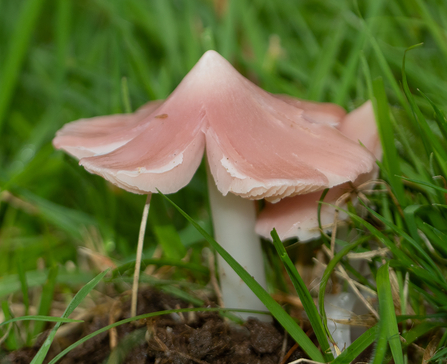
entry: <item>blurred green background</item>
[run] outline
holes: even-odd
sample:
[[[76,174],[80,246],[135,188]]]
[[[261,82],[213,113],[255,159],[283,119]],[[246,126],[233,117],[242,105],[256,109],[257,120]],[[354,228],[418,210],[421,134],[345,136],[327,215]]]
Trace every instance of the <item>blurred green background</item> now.
[[[82,268],[76,247],[84,246],[122,262],[131,260],[135,250],[144,197],[125,192],[88,173],[73,159],[52,147],[51,141],[56,131],[69,121],[101,115],[124,112],[127,88],[133,110],[149,100],[166,98],[207,49],[215,49],[232,63],[241,73],[266,90],[312,100],[334,102],[350,110],[369,99],[365,74],[383,77],[393,113],[400,123],[406,124],[409,108],[400,86],[402,59],[406,48],[424,41],[424,46],[411,52],[406,63],[409,86],[422,89],[441,107],[447,103],[447,88],[447,8],[442,0],[345,1],[239,0],[0,0],[0,278],[0,296],[20,289],[16,278],[9,281],[4,277],[16,274],[19,265],[28,273],[70,261]],[[155,195],[145,247],[146,257],[150,257],[158,243],[165,247],[165,256],[176,258],[178,254],[169,250],[169,242],[174,241],[187,247],[203,243],[202,238],[171,208]],[[192,182],[171,198],[210,231],[204,171],[201,167]],[[405,137],[417,146],[417,131],[409,125]],[[423,111],[433,114],[426,100],[416,94],[416,101]],[[72,274],[65,281],[77,283]],[[193,261],[201,262],[199,250]],[[29,273],[30,283],[37,275]]]

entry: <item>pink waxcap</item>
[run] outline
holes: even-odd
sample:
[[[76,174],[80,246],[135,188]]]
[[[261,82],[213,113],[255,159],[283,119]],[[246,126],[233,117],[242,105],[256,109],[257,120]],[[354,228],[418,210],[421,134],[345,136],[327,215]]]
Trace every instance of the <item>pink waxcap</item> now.
[[[338,126],[342,118],[345,118],[346,112],[343,108],[338,105],[330,103],[321,103],[309,101],[304,100],[295,98],[287,95],[283,95],[279,94],[280,95],[272,95],[278,98],[289,104],[290,104],[303,110],[303,117],[308,121],[312,123],[324,124],[336,127]]]
[[[138,133],[137,125],[161,105],[164,101],[159,100],[146,103],[133,114],[119,114],[107,116],[101,116],[88,119],[81,119],[77,121],[66,124],[56,134],[53,144],[56,149],[62,149],[74,157],[78,159],[95,155],[105,154],[116,149],[135,137]]]
[[[202,158],[206,146],[208,163],[218,189],[225,195],[229,192],[247,198],[277,201],[285,197],[319,190],[355,180],[359,175],[370,172],[374,165],[374,157],[368,150],[345,136],[333,127],[309,107],[299,106],[281,96],[274,96],[256,86],[241,75],[222,57],[214,51],[207,51],[174,91],[164,102],[129,115],[114,116],[92,119],[97,125],[85,129],[86,120],[70,123],[57,134],[53,145],[81,158],[80,162],[88,171],[100,175],[120,187],[134,193],[154,192],[158,189],[164,193],[173,193],[189,183]],[[319,113],[335,120],[334,111]],[[100,124],[107,129],[107,123],[111,125],[110,131],[98,132]]]
[[[320,236],[318,221],[318,202],[321,197],[321,191],[284,199],[275,204],[267,204],[258,217],[256,228],[256,233],[271,240],[270,232],[275,227],[280,238],[285,239],[296,237],[301,241],[309,240]],[[360,142],[373,153],[379,161],[383,155],[371,102],[369,101],[345,116],[339,123],[338,129],[351,139]],[[370,172],[362,174],[352,183],[347,183],[331,188],[325,197],[324,201],[334,206],[341,196],[364,183],[378,177],[378,167],[376,163],[374,167]],[[323,204],[320,212],[321,225],[326,232],[332,229],[334,219],[335,207]],[[338,219],[347,219],[347,215],[340,212]],[[338,207],[345,208],[347,204],[343,203]]]

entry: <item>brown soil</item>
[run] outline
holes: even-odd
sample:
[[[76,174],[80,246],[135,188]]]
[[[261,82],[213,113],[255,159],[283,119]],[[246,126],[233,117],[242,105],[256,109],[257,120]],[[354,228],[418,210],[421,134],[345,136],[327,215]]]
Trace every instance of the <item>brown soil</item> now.
[[[287,358],[288,362],[307,356],[288,337],[284,346],[284,330],[275,324],[266,324],[250,318],[243,326],[228,322],[216,313],[197,312],[192,313],[166,315],[133,323],[125,324],[117,327],[116,347],[111,351],[110,332],[105,332],[96,336],[69,352],[59,363],[68,364],[82,363],[86,364],[113,363],[141,364],[146,363],[166,364],[171,363],[179,364],[208,363],[218,364],[229,363],[236,364],[240,363],[279,364],[286,353],[292,354]],[[98,306],[89,319],[73,328],[67,335],[57,338],[50,349],[46,363],[59,352],[81,338],[109,324],[111,319],[115,322],[127,318],[129,314],[129,299],[124,297],[115,304]],[[187,308],[188,304],[179,299],[152,289],[139,293],[138,314],[142,314],[176,308]],[[41,335],[34,346],[13,352],[1,363],[29,364],[47,335]]]

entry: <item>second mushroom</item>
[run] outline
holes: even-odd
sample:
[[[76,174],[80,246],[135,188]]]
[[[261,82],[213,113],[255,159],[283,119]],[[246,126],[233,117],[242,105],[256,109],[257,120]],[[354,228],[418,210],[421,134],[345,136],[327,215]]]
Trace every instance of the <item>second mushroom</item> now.
[[[366,148],[348,138],[332,126],[332,112],[319,112],[324,108],[333,109],[331,105],[316,106],[286,97],[275,96],[261,89],[242,76],[222,57],[214,51],[207,51],[166,100],[148,103],[133,114],[107,116],[69,123],[60,130],[53,142],[55,147],[64,150],[80,160],[80,164],[91,173],[98,174],[117,186],[134,193],[147,194],[160,191],[166,194],[174,193],[189,183],[204,155],[205,148],[209,173],[209,192],[216,241],[236,259],[261,285],[265,287],[265,276],[260,241],[255,232],[256,214],[253,200],[264,199],[275,203],[283,198],[317,191],[351,181],[373,169],[375,158]],[[259,310],[265,310],[264,306],[224,261],[219,260],[219,273],[225,307]]]

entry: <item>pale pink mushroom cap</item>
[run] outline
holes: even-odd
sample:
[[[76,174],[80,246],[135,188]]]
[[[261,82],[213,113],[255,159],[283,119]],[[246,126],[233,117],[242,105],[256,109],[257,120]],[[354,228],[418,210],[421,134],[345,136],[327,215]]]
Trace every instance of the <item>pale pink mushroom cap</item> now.
[[[321,196],[321,192],[315,192],[309,194],[286,198],[275,204],[268,204],[257,218],[256,232],[260,235],[270,239],[270,233],[273,228],[277,230],[279,237],[283,239],[298,237],[300,241],[304,241],[316,238],[320,235],[318,220],[318,202]],[[371,102],[369,101],[347,115],[340,122],[338,128],[341,132],[352,140],[360,142],[373,153],[376,159],[380,160],[383,155]],[[351,183],[346,183],[330,189],[323,201],[334,205],[343,194],[352,190]],[[322,225],[326,232],[331,229],[334,219],[335,207],[322,204],[320,217]],[[356,187],[378,176],[378,167],[376,163],[373,170],[358,177],[352,184]],[[340,213],[339,219],[347,219],[347,214]],[[343,208],[347,206],[343,204],[339,206]]]
[[[91,126],[84,120],[71,123],[60,130],[53,142],[56,148],[63,149],[80,159],[80,163],[90,172],[100,175],[120,187],[134,193],[146,193],[160,191],[164,193],[173,193],[188,184],[200,163],[206,146],[208,162],[218,189],[225,195],[229,192],[250,199],[266,199],[276,201],[288,196],[312,192],[354,180],[361,174],[371,172],[375,158],[363,147],[349,139],[331,126],[335,122],[326,120],[337,118],[328,111],[323,119],[313,104],[306,107],[297,105],[289,98],[274,96],[261,89],[243,77],[222,57],[214,51],[207,51],[174,91],[163,103],[151,104],[133,114],[94,118]]]

